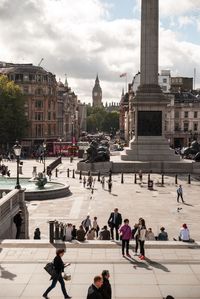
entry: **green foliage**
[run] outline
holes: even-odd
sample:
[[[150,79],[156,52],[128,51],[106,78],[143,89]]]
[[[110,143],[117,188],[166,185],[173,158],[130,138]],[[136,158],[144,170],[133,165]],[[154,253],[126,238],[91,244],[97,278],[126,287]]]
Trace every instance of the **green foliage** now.
[[[111,133],[111,131],[115,131],[116,132],[119,128],[119,114],[117,111],[111,112],[107,112],[104,107],[95,107],[87,106],[87,131],[90,133],[94,133],[98,131],[102,131],[107,133]]]
[[[23,137],[27,127],[27,122],[24,109],[25,100],[21,92],[20,87],[16,85],[13,81],[8,81],[7,76],[0,75],[0,144],[9,144],[14,143],[16,139],[20,139]]]

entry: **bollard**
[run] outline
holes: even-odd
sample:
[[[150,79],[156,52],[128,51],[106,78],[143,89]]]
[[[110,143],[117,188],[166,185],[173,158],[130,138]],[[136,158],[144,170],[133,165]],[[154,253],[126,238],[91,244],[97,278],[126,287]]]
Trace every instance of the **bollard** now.
[[[109,180],[112,181],[112,170],[110,168],[109,173]]]
[[[135,172],[134,177],[134,184],[137,184],[137,174]]]
[[[98,182],[100,182],[100,170],[98,173]]]
[[[188,174],[188,184],[191,184],[191,176],[192,175]]]
[[[58,169],[56,168],[55,172],[55,176],[58,177]]]
[[[87,175],[90,176],[91,174],[91,172],[89,170]]]
[[[68,167],[67,172],[67,176],[69,179],[69,173],[70,171]]]
[[[73,178],[75,178],[75,170],[73,169],[72,179]]]
[[[178,184],[178,175],[176,173],[175,178],[175,184]]]
[[[162,179],[161,184],[164,185],[164,174],[162,174]]]
[[[55,221],[55,240],[59,240],[59,225],[58,221]]]
[[[50,243],[53,243],[54,241],[54,221],[49,221],[49,239]]]
[[[150,176],[150,172],[148,175],[148,185],[150,180],[151,180]]]
[[[124,182],[124,177],[122,172],[121,174],[121,184],[125,183]]]
[[[82,180],[82,171],[80,170],[79,180]]]

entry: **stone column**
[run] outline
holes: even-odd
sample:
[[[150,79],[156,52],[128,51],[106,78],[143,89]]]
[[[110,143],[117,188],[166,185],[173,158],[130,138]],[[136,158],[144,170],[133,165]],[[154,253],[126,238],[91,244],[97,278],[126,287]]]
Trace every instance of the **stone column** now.
[[[158,34],[159,22],[159,0],[142,0],[141,23],[141,81],[140,85],[158,85]]]

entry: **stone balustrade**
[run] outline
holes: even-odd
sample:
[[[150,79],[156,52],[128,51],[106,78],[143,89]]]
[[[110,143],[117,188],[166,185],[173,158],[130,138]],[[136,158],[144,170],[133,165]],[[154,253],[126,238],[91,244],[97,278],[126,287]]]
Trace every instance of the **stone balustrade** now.
[[[21,190],[15,189],[11,191],[5,190],[1,190],[0,207],[0,239],[13,239],[15,238],[16,230],[15,223],[14,225],[13,219],[16,213],[21,209],[22,211],[23,220],[21,234],[21,238],[26,239],[28,238],[28,213],[24,199],[24,190]]]

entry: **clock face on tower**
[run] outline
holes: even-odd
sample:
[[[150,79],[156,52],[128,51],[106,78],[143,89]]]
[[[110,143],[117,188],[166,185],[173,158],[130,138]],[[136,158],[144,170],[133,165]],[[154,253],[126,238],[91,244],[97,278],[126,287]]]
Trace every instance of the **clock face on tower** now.
[[[94,92],[94,96],[97,96],[99,94],[96,92]]]

